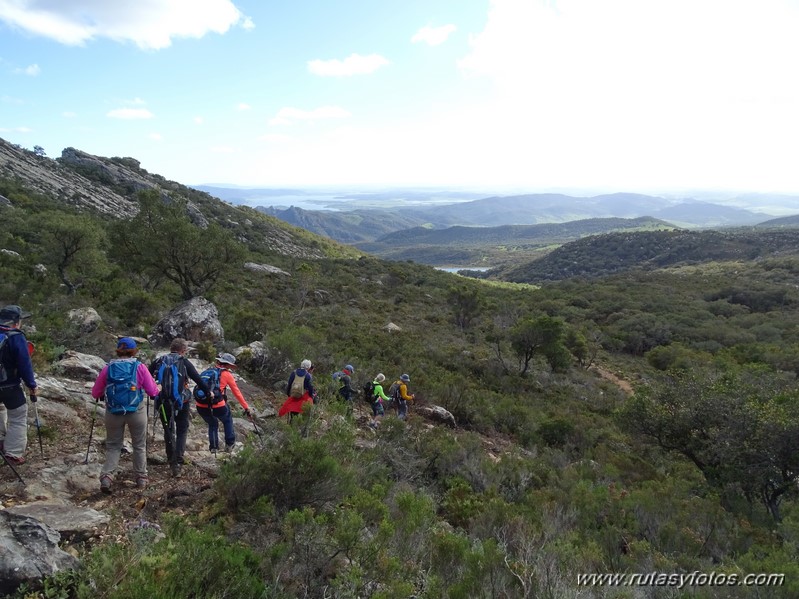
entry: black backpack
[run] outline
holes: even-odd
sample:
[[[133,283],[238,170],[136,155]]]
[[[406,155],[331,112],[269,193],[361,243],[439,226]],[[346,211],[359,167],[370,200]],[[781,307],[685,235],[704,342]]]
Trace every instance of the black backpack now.
[[[21,333],[18,331],[10,330],[0,332],[0,383],[4,383],[15,374],[10,372],[6,367],[6,363],[8,359],[10,337]]]
[[[375,387],[374,382],[371,381],[366,383],[363,387],[364,395],[364,401],[368,403],[374,403],[375,399]]]

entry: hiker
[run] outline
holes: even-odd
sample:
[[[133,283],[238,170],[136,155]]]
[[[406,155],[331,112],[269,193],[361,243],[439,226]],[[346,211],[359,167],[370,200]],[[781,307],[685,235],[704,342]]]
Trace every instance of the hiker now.
[[[407,385],[410,381],[410,378],[408,374],[402,374],[399,380],[395,381],[392,385],[390,389],[393,403],[396,404],[398,418],[403,420],[407,418],[408,401],[413,401],[416,395],[412,394],[408,394]]]
[[[31,402],[35,403],[38,399],[37,394],[37,385],[34,375],[28,343],[25,336],[20,329],[22,319],[29,317],[30,313],[23,310],[17,305],[7,305],[0,310],[0,338],[4,338],[0,352],[0,403],[5,408],[0,419],[0,448],[11,465],[16,465],[25,463],[24,455],[27,445],[27,420],[28,406],[22,383],[28,388]]]
[[[155,411],[159,416],[164,432],[165,451],[172,475],[178,479],[181,475],[181,468],[185,462],[184,457],[186,441],[190,422],[190,393],[187,388],[189,378],[208,394],[213,393],[200,376],[192,362],[185,355],[188,350],[188,343],[184,338],[177,337],[172,340],[169,353],[155,359],[150,365],[149,370],[160,386],[160,391],[154,405]],[[174,426],[174,448],[173,443],[172,426]]]
[[[348,403],[348,410],[352,409],[353,396],[355,395],[355,390],[352,386],[352,381],[351,376],[354,372],[354,367],[348,363],[342,370],[342,373],[338,380],[341,385],[339,389],[339,393],[344,400]]]
[[[372,396],[370,399],[373,415],[370,425],[372,428],[376,428],[379,424],[379,419],[384,416],[385,412],[383,401],[390,402],[391,398],[384,393],[382,384],[385,380],[385,375],[382,373],[378,373],[375,378],[372,384]]]
[[[91,390],[92,397],[97,401],[104,400],[106,404],[104,421],[106,430],[106,448],[105,461],[100,472],[100,489],[103,493],[110,494],[112,490],[113,475],[118,466],[124,438],[124,429],[127,424],[133,448],[133,466],[136,477],[136,488],[145,489],[148,483],[146,452],[146,442],[148,418],[145,404],[142,400],[144,392],[151,397],[158,395],[158,386],[146,366],[136,358],[138,348],[135,340],[129,337],[123,337],[118,340],[116,351],[117,358],[106,364],[100,372]]]
[[[219,421],[223,426],[225,445],[225,452],[232,452],[236,442],[236,438],[232,415],[230,408],[227,404],[226,390],[229,388],[244,411],[245,417],[253,419],[248,405],[235,380],[231,371],[235,368],[235,357],[228,353],[222,353],[215,360],[215,368],[218,372],[218,388],[213,388],[204,401],[195,395],[195,401],[197,410],[208,426],[209,450],[215,454],[219,448]]]
[[[304,359],[298,368],[291,373],[286,388],[286,392],[287,398],[277,413],[280,418],[288,413],[290,422],[296,414],[302,413],[303,404],[307,402],[315,403],[316,399],[316,393],[312,381],[312,374],[313,366],[310,360]]]

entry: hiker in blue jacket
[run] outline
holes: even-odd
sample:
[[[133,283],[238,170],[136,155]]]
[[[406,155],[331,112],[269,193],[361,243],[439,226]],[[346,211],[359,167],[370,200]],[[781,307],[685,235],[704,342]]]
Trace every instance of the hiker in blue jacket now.
[[[188,350],[188,342],[183,338],[175,337],[170,344],[170,352],[155,359],[149,367],[150,372],[160,384],[158,373],[162,364],[176,364],[179,375],[177,383],[179,398],[173,398],[173,389],[161,387],[160,392],[155,402],[155,410],[159,417],[164,430],[165,451],[172,475],[177,478],[181,477],[181,469],[184,462],[185,447],[190,422],[191,408],[191,394],[187,387],[189,378],[206,393],[206,397],[211,396],[213,392],[202,379],[196,368],[185,355]],[[172,437],[170,429],[170,422],[174,419],[175,429],[175,447],[172,446]]]
[[[0,383],[0,402],[5,408],[5,417],[0,417],[0,451],[4,452],[6,459],[13,464],[21,464],[25,462],[24,456],[27,445],[27,421],[28,405],[22,386],[23,382],[29,390],[31,402],[37,402],[37,388],[26,337],[19,328],[22,320],[30,316],[29,312],[23,311],[18,305],[7,305],[0,310],[0,332],[6,339],[5,346],[0,353],[5,380]]]

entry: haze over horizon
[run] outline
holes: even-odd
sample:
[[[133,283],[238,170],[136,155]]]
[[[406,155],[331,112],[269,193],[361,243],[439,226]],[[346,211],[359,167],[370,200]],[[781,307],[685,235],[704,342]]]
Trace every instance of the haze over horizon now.
[[[0,0],[0,137],[24,147],[40,146],[53,158],[69,146],[100,156],[132,156],[147,170],[186,184],[254,187],[429,188],[578,193],[632,192],[653,194],[715,192],[799,193],[797,157],[799,81],[793,76],[793,57],[799,54],[799,3],[794,0],[603,0],[408,0],[397,5],[299,0],[290,4],[252,0],[152,0],[145,5],[74,0]]]

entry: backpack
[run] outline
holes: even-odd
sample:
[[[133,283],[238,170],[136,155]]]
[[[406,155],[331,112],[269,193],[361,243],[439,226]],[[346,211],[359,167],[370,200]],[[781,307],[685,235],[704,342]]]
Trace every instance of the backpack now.
[[[211,367],[198,374],[207,387],[213,390],[214,401],[211,403],[217,403],[224,398],[220,386],[221,368]],[[193,394],[196,399],[202,403],[207,403],[206,395],[201,386],[197,385],[193,390]]]
[[[185,390],[187,374],[185,363],[181,356],[174,354],[166,354],[159,359],[159,367],[155,378],[157,383],[161,384],[161,391],[160,396],[162,400],[173,400],[180,410],[184,401],[183,390]]]
[[[136,411],[143,398],[143,390],[138,386],[137,373],[140,362],[135,359],[112,359],[108,365],[105,392],[105,398],[107,409],[113,414],[122,414]]]
[[[289,391],[289,396],[293,398],[301,398],[305,393],[305,383],[306,375],[298,376],[295,372],[295,376]]]
[[[374,382],[370,381],[365,384],[363,388],[364,392],[364,400],[368,403],[374,403],[375,399],[375,386]]]
[[[396,381],[390,386],[388,394],[391,398],[392,402],[397,401],[401,401],[402,397],[400,389],[400,381]]]
[[[11,336],[19,334],[19,331],[9,330],[11,331],[6,331],[0,332],[0,384],[5,383],[10,377],[9,370],[6,369],[6,363],[9,350],[9,340]]]

